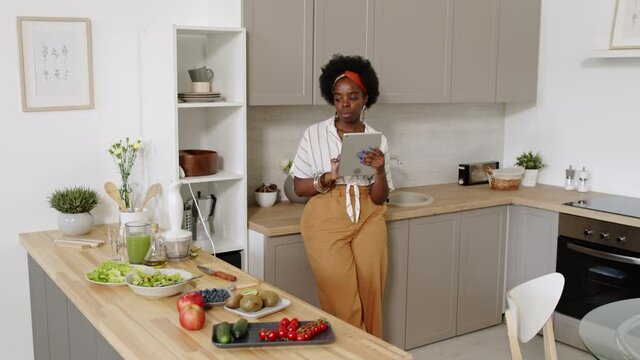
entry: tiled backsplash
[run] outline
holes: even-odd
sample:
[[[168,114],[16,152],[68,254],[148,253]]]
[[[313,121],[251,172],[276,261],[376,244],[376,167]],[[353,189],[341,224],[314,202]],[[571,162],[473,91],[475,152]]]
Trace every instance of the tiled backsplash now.
[[[396,188],[453,182],[457,181],[457,163],[502,159],[504,139],[504,106],[500,104],[478,105],[450,105],[414,104],[398,105],[376,104],[366,114],[366,122],[377,130],[383,132],[389,141],[390,154],[397,155],[402,159],[403,165],[398,167],[394,161],[391,166],[392,177]],[[255,106],[248,109],[248,200],[254,202],[253,190],[262,182],[275,183],[281,189],[286,177],[279,165],[283,158],[293,158],[303,132],[308,125],[330,118],[335,113],[332,106]]]

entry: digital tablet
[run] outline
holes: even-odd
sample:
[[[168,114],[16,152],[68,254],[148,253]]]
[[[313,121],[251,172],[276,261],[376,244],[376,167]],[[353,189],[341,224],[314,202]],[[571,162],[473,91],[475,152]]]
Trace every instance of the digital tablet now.
[[[382,135],[381,133],[347,133],[343,135],[341,153],[339,167],[339,176],[361,176],[363,175],[370,176],[375,174],[376,170],[372,167],[361,163],[362,151],[368,151],[371,149],[380,147]]]

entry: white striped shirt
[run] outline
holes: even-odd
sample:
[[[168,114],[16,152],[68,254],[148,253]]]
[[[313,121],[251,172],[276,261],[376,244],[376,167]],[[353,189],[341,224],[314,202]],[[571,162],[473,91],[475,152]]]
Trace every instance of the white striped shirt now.
[[[305,131],[299,145],[290,171],[290,175],[303,179],[312,178],[316,175],[331,171],[331,158],[337,158],[341,152],[342,142],[339,136],[334,122],[336,118],[332,117],[329,119],[309,126]],[[336,180],[336,184],[343,184],[361,186],[368,186],[375,181],[375,175],[371,176],[364,176],[349,176],[341,177]],[[385,171],[388,185],[390,190],[394,189],[390,173],[388,159],[388,145],[386,137],[382,134],[380,149],[385,155]],[[364,122],[365,128],[364,133],[371,133],[377,131]],[[347,196],[348,212],[350,207],[350,200]],[[356,223],[358,218],[359,210],[355,217]]]

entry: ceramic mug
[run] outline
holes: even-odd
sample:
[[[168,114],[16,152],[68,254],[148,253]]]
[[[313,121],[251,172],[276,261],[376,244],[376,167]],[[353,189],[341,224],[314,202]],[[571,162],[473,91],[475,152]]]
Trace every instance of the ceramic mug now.
[[[197,93],[207,93],[211,92],[211,83],[209,82],[192,82],[192,92]]]
[[[199,68],[188,70],[192,82],[210,82],[214,79],[214,75],[213,71],[205,66]]]

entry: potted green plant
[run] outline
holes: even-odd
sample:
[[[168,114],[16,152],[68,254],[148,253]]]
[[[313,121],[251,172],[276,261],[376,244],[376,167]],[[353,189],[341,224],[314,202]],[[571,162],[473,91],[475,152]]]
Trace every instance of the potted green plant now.
[[[48,199],[49,205],[59,212],[58,219],[58,226],[64,235],[81,235],[90,232],[93,225],[93,218],[89,212],[99,203],[100,197],[97,192],[87,187],[76,186],[59,190],[55,190]]]
[[[540,169],[546,166],[539,152],[534,154],[531,150],[527,152],[524,152],[516,158],[516,165],[524,168],[525,169],[523,178],[520,185],[527,187],[533,187],[536,185]]]

